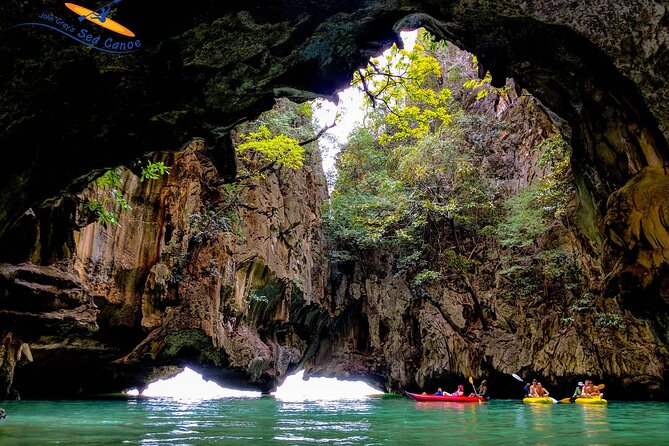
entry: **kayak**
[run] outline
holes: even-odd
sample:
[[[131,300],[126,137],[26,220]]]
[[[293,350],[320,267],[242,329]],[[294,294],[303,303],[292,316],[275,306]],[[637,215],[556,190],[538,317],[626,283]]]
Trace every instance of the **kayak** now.
[[[408,396],[417,401],[422,402],[465,402],[469,403],[486,402],[485,398],[481,397],[456,396],[444,395],[416,394],[405,392],[407,396]]]
[[[555,402],[549,397],[526,397],[523,399],[523,403],[530,404],[552,404]]]
[[[608,403],[607,400],[600,397],[580,397],[582,398],[577,398],[575,399],[575,403],[579,404],[596,405],[604,405]]]

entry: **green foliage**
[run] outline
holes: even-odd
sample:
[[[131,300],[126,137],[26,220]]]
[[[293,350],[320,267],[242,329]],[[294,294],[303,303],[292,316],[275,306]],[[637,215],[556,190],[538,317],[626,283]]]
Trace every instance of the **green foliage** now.
[[[119,173],[119,169],[111,169],[107,171],[101,176],[95,180],[97,187],[103,190],[111,190],[118,189],[122,186],[122,181]]]
[[[574,290],[579,287],[581,276],[581,268],[576,257],[561,249],[556,249],[552,250],[544,250],[533,257],[541,265],[543,276],[552,282],[561,281],[566,288]]]
[[[483,79],[470,79],[463,83],[463,87],[469,90],[476,91],[476,100],[482,100],[492,93],[495,93],[504,96],[508,94],[509,89],[508,84],[501,88],[496,88],[491,86],[492,78],[490,72],[487,72]],[[476,56],[472,56],[471,62],[474,69],[478,69],[478,61]]]
[[[113,212],[107,210],[104,205],[100,200],[92,200],[85,203],[86,208],[97,216],[97,221],[105,228],[109,225],[118,225],[118,216]]]
[[[123,184],[119,167],[107,171],[94,181],[93,194],[97,197],[87,201],[84,205],[85,209],[95,215],[98,222],[106,228],[109,225],[119,225],[119,213],[131,210],[131,208],[121,191]],[[168,174],[170,169],[162,161],[154,162],[147,160],[146,165],[141,167],[141,172],[140,181],[159,179],[163,175]]]
[[[313,117],[313,111],[309,102],[305,102],[299,105],[300,109],[301,108],[300,112],[305,115],[308,119]]]
[[[508,212],[507,216],[497,227],[497,234],[503,247],[524,248],[536,245],[538,238],[544,234],[548,228],[543,219],[543,209],[537,201],[537,188],[531,186],[523,189],[517,194],[506,201],[505,206]]]
[[[595,323],[598,327],[602,328],[622,331],[626,329],[626,324],[622,315],[618,313],[608,312],[600,312],[596,314]]]
[[[418,269],[424,267],[427,263],[423,258],[423,251],[420,249],[414,249],[416,250],[405,252],[400,252],[400,255],[395,265],[396,269],[395,275],[398,276],[412,269]]]
[[[95,180],[95,188],[94,193],[98,197],[87,201],[84,205],[86,210],[92,213],[96,216],[96,220],[105,228],[109,225],[119,225],[118,213],[132,209],[119,189],[122,187],[122,180],[118,169],[110,169]]]
[[[476,263],[476,261],[467,258],[459,254],[451,249],[446,249],[441,253],[446,257],[448,265],[451,267],[464,272],[473,270]]]
[[[280,99],[272,109],[264,113],[255,121],[240,125],[237,130],[240,142],[235,149],[241,165],[238,180],[263,178],[267,171],[275,171],[283,167],[295,170],[299,169],[303,166],[305,158],[316,152],[314,143],[300,143],[300,141],[307,141],[315,136],[312,107],[307,103],[297,104],[285,99]]]
[[[291,169],[297,170],[303,166],[304,156],[304,149],[300,146],[298,141],[283,134],[273,136],[269,128],[263,125],[257,130],[239,136],[243,142],[236,147],[236,153],[243,162],[248,163],[258,163],[264,165],[276,165],[277,167],[284,166]],[[257,175],[262,175],[258,171]]]
[[[546,234],[559,223],[555,218],[562,215],[572,197],[568,144],[558,135],[537,144],[545,174],[516,193],[510,190],[508,161],[497,152],[517,142],[514,138],[505,139],[517,126],[514,120],[498,119],[494,113],[479,113],[483,104],[472,105],[472,88],[481,100],[489,94],[506,95],[509,88],[497,89],[490,86],[490,75],[482,80],[476,79],[471,60],[457,56],[455,69],[447,68],[438,61],[455,60],[444,46],[430,44],[430,35],[422,34],[413,52],[392,49],[387,60],[375,59],[354,77],[354,83],[366,92],[368,101],[366,127],[354,130],[336,162],[338,174],[328,207],[324,210],[326,233],[339,259],[364,259],[370,250],[381,249],[394,255],[393,273],[407,275],[414,285],[424,285],[441,277],[474,274],[483,259],[502,257],[497,277],[505,294],[515,299],[527,297],[549,300],[561,293],[573,298],[580,294],[582,285],[580,266],[572,254],[560,249],[544,249],[550,241]],[[519,101],[517,106],[528,107],[531,102]]]
[[[428,270],[422,270],[415,276],[414,281],[414,285],[418,286],[436,281],[441,277],[441,273],[436,271]]]
[[[310,104],[307,102],[300,104],[295,103],[286,99],[279,99],[273,108],[261,114],[257,120],[240,126],[240,133],[246,133],[256,131],[262,126],[267,127],[273,135],[277,135],[282,134],[296,140],[304,140],[313,136],[315,131],[313,123],[313,111]]]
[[[377,130],[384,129],[379,139],[379,143],[385,145],[393,142],[414,141],[422,137],[439,126],[449,124],[451,117],[448,108],[451,90],[439,87],[442,81],[439,60],[430,53],[437,51],[446,44],[439,42],[435,42],[433,37],[425,31],[419,31],[413,51],[401,50],[394,45],[384,59],[373,58],[366,68],[357,71],[354,75],[353,84],[364,90],[367,94],[368,105],[374,106],[378,103],[384,106],[383,113],[377,116],[376,122]]]
[[[146,165],[141,167],[141,172],[140,181],[143,182],[148,179],[153,180],[159,179],[162,176],[169,173],[170,168],[165,165],[163,161],[153,162],[150,160],[146,160]]]
[[[477,149],[488,145],[484,137],[479,137],[475,146],[470,139],[483,125],[482,119],[473,119],[451,99],[451,90],[443,86],[439,56],[447,47],[432,41],[428,33],[419,34],[418,43],[412,52],[394,49],[387,61],[372,60],[353,82],[368,89],[368,111],[372,117],[371,127],[354,129],[337,160],[338,175],[326,215],[327,234],[341,252],[348,249],[354,252],[380,246],[396,249],[398,255],[397,273],[410,269],[406,253],[423,252],[427,234],[444,234],[448,229],[477,231],[495,223],[495,185],[482,165]],[[472,269],[474,264],[457,255],[449,260],[452,267],[464,270]],[[381,110],[372,106],[381,103]]]
[[[573,180],[571,173],[570,153],[571,149],[569,145],[560,134],[553,136],[555,137],[545,139],[535,148],[542,152],[538,165],[549,169],[548,174],[543,177],[539,183],[538,198],[544,209],[545,216],[549,218],[556,218],[564,214],[567,204],[573,195],[574,191]]]

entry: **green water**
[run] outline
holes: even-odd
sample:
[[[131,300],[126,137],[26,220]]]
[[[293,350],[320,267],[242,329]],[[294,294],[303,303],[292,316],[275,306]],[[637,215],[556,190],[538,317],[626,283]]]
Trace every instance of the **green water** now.
[[[531,406],[515,401],[493,401],[483,404],[416,403],[406,398],[381,399],[375,398],[352,401],[329,401],[285,402],[269,398],[225,399],[190,402],[166,399],[142,399],[91,401],[22,401],[1,403],[8,410],[8,417],[0,422],[0,445],[40,445],[44,444],[89,445],[137,444],[144,445],[198,445],[221,444],[283,445],[304,444],[366,445],[442,445],[477,444],[626,445],[652,445],[669,444],[669,403],[649,403],[611,402],[608,407],[590,407],[575,405]]]

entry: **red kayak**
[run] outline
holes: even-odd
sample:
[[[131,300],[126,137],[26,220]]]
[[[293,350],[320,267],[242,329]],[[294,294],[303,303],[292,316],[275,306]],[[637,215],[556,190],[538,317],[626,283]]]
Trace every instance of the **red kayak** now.
[[[480,402],[486,402],[485,398],[481,397],[458,396],[442,395],[421,394],[417,394],[406,392],[404,393],[408,396],[417,401],[422,402],[469,402],[473,403]]]

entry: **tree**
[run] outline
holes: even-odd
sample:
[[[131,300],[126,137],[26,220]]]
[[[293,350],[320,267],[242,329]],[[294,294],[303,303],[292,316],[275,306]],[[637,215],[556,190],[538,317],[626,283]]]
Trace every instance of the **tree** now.
[[[369,106],[375,107],[380,103],[385,111],[376,118],[376,131],[383,131],[378,141],[383,145],[393,142],[414,141],[440,126],[449,124],[451,117],[448,108],[451,90],[439,87],[443,84],[441,68],[438,59],[427,50],[436,51],[442,43],[435,43],[432,35],[420,29],[414,48],[411,52],[392,46],[387,57],[372,59],[367,67],[354,73],[353,84],[360,87],[366,94]]]

